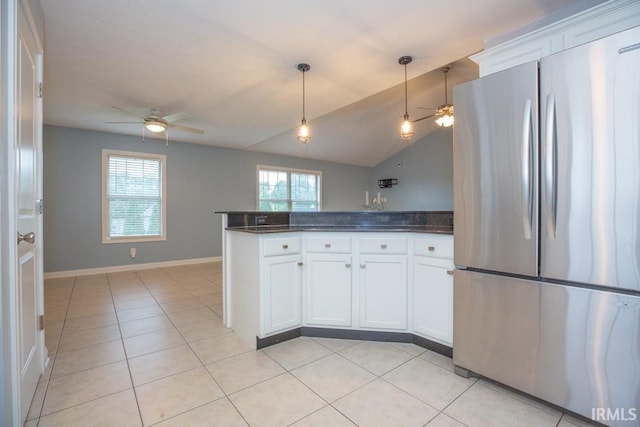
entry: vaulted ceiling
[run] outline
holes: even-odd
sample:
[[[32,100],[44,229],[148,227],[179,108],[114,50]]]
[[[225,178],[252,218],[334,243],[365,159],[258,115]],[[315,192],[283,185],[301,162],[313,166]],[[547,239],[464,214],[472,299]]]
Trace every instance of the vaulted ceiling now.
[[[596,0],[438,0],[270,0],[40,0],[45,14],[45,123],[139,136],[142,125],[104,123],[132,119],[110,107],[117,106],[144,116],[153,108],[168,114],[183,111],[190,116],[177,124],[204,129],[203,136],[170,129],[169,140],[291,155],[372,167],[407,146],[399,136],[399,124],[404,111],[404,71],[397,58],[409,54],[415,59],[408,65],[409,85],[409,113],[413,119],[427,114],[417,107],[433,107],[444,103],[444,80],[439,68],[453,62],[448,86],[477,77],[476,67],[465,57],[482,49],[485,41],[565,8],[592,5]],[[302,76],[295,66],[302,61],[312,65],[306,76],[307,116],[313,137],[309,145],[299,145],[295,136],[301,118]],[[437,127],[430,119],[415,124],[416,140],[425,136]]]

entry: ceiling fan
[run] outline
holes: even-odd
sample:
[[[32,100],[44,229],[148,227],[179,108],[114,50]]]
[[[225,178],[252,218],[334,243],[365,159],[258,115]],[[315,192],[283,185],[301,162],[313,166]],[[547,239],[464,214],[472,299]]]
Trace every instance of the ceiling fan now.
[[[120,122],[104,122],[110,124],[143,124],[142,138],[144,143],[144,130],[146,129],[154,133],[160,133],[165,132],[166,141],[168,146],[168,134],[167,129],[170,128],[200,135],[204,134],[204,130],[175,124],[173,123],[185,119],[189,117],[189,115],[183,112],[174,113],[169,115],[163,116],[160,110],[152,109],[149,114],[145,116],[114,106],[113,109],[123,113],[140,119],[142,121]]]
[[[444,127],[448,127],[454,124],[454,119],[454,106],[448,103],[448,98],[447,94],[448,90],[447,83],[447,75],[451,67],[449,66],[444,66],[441,70],[444,75],[445,81],[445,103],[436,108],[418,107],[422,109],[433,110],[435,111],[435,113],[412,121],[417,122],[434,117],[437,117],[436,122],[439,126]]]

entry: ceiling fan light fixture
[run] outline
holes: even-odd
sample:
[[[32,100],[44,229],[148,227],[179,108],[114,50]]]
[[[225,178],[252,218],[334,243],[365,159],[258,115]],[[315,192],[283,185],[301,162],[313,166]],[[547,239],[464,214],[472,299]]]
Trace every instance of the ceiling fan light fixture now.
[[[414,134],[413,130],[413,126],[408,113],[408,105],[407,82],[407,64],[412,62],[412,56],[403,56],[398,59],[399,64],[404,66],[405,77],[404,81],[405,103],[405,113],[403,117],[403,121],[401,125],[400,135],[403,140],[408,140],[412,138]]]
[[[442,115],[436,120],[436,124],[442,127],[451,127],[454,123],[454,105],[446,104],[439,108],[439,113]]]
[[[452,115],[447,115],[449,114],[442,116],[437,119],[436,120],[436,124],[437,124],[442,127],[449,127],[453,125],[454,123],[454,116]]]
[[[155,133],[159,133],[165,131],[167,127],[168,126],[164,123],[160,121],[152,120],[148,120],[150,121],[145,121],[145,125],[146,129],[150,131]]]
[[[309,128],[306,121],[305,90],[305,73],[310,70],[310,65],[305,63],[300,63],[295,67],[302,72],[302,111],[303,112],[302,116],[301,125],[298,130],[297,140],[302,144],[308,144],[311,138]]]

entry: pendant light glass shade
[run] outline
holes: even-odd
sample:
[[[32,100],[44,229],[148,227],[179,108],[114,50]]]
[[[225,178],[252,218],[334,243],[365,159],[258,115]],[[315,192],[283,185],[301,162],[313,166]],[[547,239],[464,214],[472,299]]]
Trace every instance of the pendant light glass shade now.
[[[300,127],[299,128],[297,138],[300,143],[304,144],[308,143],[310,139],[310,135],[308,126],[305,119],[302,119],[302,122]]]
[[[413,125],[410,119],[408,114],[405,114],[402,122],[401,127],[400,135],[402,139],[407,140],[411,139],[411,138],[414,134],[413,129]]]
[[[408,140],[412,138],[414,134],[413,129],[413,125],[409,117],[408,110],[407,78],[407,64],[412,62],[412,56],[403,56],[398,59],[399,64],[404,65],[405,77],[404,81],[405,101],[405,113],[403,117],[403,121],[401,125],[400,135],[403,140]]]
[[[306,121],[305,112],[305,72],[310,71],[310,65],[305,63],[301,63],[297,65],[297,69],[302,72],[303,78],[302,106],[303,113],[301,123],[301,125],[298,130],[297,140],[302,144],[307,144],[311,138],[309,128]]]

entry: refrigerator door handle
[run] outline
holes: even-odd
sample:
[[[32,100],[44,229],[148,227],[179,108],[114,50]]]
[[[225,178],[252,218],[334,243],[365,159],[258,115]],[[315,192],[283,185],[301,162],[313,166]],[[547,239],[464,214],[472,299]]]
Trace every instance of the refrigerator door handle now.
[[[546,116],[545,167],[545,214],[547,218],[546,225],[548,239],[554,239],[556,232],[556,203],[557,197],[556,193],[557,189],[556,184],[556,152],[557,146],[556,129],[555,98],[553,94],[547,96]]]
[[[524,236],[526,240],[530,240],[532,231],[532,201],[533,194],[531,190],[531,173],[532,167],[531,163],[532,159],[531,153],[532,131],[531,133],[532,111],[531,99],[526,99],[524,107],[524,111],[522,131],[522,147],[521,151],[522,167],[522,175],[521,179],[522,193],[522,212],[524,231]]]

